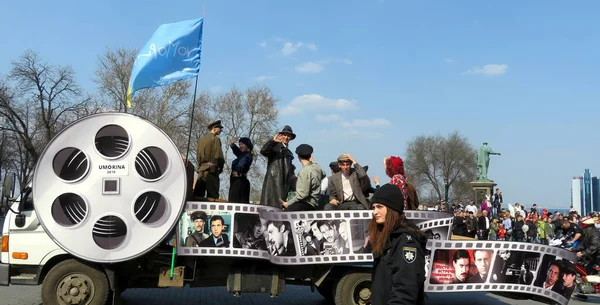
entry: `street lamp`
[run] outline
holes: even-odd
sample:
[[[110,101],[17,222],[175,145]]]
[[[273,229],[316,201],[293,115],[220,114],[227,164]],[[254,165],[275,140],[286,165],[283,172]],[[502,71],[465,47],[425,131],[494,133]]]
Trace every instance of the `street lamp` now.
[[[445,209],[447,211],[451,211],[449,210],[448,195],[448,181],[447,177],[444,177],[444,191],[445,189],[444,195]]]

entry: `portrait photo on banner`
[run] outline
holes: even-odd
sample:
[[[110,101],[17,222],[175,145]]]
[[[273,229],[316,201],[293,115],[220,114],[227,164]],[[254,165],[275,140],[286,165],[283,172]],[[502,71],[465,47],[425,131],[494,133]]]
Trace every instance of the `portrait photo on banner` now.
[[[270,255],[275,256],[296,256],[296,251],[294,243],[294,232],[291,225],[289,221],[279,221],[268,220],[266,223],[266,241],[267,249]]]
[[[492,250],[474,249],[436,249],[433,255],[433,259],[430,264],[431,270],[429,277],[430,284],[453,284],[476,283],[485,283],[489,276],[491,264],[494,254]]]
[[[534,286],[554,291],[564,296],[565,298],[570,299],[571,295],[576,287],[576,281],[575,283],[577,272],[575,266],[571,261],[557,256],[547,254],[543,256],[534,284]]]
[[[233,248],[245,249],[262,250],[267,251],[267,240],[269,239],[268,224],[268,220],[261,220],[258,214],[244,213],[236,213],[234,216]]]
[[[350,254],[351,243],[350,240],[350,226],[347,220],[339,220],[322,219],[318,220],[300,220],[294,222],[295,230],[295,236],[301,251],[300,256],[313,256],[318,255],[322,256],[339,255],[343,255]]]
[[[537,252],[529,251],[524,251],[501,249],[503,250],[497,250],[496,257],[492,270],[492,276],[489,282],[494,283],[514,284],[531,285],[533,281],[539,265],[541,253]]]
[[[368,236],[368,227],[370,220],[368,219],[354,219],[350,220],[351,234],[352,248],[352,252],[356,254],[367,253],[371,253],[371,249],[370,249],[368,241],[369,241]]]
[[[232,220],[231,213],[220,211],[189,211],[182,213],[180,221],[180,243],[186,247],[220,247],[229,248],[231,244],[231,224]]]

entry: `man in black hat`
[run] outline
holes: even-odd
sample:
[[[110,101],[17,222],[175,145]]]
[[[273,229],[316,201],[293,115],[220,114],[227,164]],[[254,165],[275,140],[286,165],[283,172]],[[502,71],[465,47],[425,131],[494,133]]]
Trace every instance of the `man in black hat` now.
[[[189,216],[193,224],[194,232],[187,236],[185,242],[185,247],[198,247],[202,241],[208,238],[210,234],[204,233],[204,228],[207,218],[207,214],[202,211],[195,211]]]
[[[303,166],[299,173],[297,178],[295,195],[288,201],[282,200],[282,207],[286,209],[286,211],[308,211],[315,210],[318,205],[319,198],[321,191],[321,181],[324,177],[324,173],[318,164],[314,163],[312,159],[313,147],[307,144],[301,144],[296,148],[296,153]]]
[[[221,133],[223,127],[220,120],[218,120],[208,125],[209,133],[201,138],[198,142],[197,150],[198,172],[198,176],[194,190],[194,194],[196,197],[218,199],[219,197],[220,181],[219,176],[223,169],[225,160],[224,157],[220,138],[218,137]]]
[[[268,158],[267,169],[263,184],[260,204],[275,207],[281,207],[281,200],[286,200],[291,189],[294,171],[293,173],[292,161],[294,157],[288,146],[290,141],[294,140],[296,136],[293,132],[291,127],[287,125],[278,133],[273,138],[265,143],[260,152],[264,156]]]

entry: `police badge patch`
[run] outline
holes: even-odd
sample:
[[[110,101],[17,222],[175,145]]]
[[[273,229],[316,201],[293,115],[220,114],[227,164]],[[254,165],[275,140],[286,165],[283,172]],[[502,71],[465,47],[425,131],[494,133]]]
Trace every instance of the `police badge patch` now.
[[[403,254],[404,260],[408,263],[412,263],[415,261],[417,253],[417,249],[413,247],[403,247]]]

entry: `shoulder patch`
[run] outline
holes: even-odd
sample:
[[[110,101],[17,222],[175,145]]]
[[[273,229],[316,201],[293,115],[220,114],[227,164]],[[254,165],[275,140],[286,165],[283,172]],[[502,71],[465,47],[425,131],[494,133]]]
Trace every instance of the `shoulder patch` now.
[[[412,263],[415,261],[417,253],[417,249],[413,247],[403,247],[403,256],[404,260],[408,263]]]

